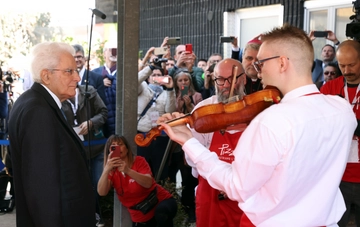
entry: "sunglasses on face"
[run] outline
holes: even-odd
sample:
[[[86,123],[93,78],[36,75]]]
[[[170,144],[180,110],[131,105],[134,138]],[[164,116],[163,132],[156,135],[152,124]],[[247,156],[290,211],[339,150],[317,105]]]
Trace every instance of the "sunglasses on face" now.
[[[328,75],[331,74],[329,75],[334,76],[337,74],[333,71],[326,71],[325,70],[324,75]]]

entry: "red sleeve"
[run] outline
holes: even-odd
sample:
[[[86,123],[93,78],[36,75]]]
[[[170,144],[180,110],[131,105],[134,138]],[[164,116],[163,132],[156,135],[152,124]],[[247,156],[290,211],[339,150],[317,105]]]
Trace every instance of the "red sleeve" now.
[[[320,91],[321,93],[326,94],[330,94],[329,85],[329,83],[325,83],[322,87],[321,85]]]
[[[339,95],[343,96],[344,81],[344,77],[342,76],[339,77],[333,80],[329,81],[323,85],[320,89],[320,92],[327,95]]]
[[[148,174],[152,175],[151,169],[149,165],[145,159],[146,158],[144,158],[140,156],[136,156],[135,159],[134,163],[135,167],[134,165],[134,170],[135,170],[140,173],[143,174]]]

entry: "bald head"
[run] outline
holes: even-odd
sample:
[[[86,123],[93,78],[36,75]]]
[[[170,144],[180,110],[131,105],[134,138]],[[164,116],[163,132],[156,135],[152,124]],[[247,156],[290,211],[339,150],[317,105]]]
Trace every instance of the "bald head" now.
[[[226,102],[228,99],[230,94],[231,84],[230,82],[233,81],[233,70],[235,66],[237,67],[237,71],[236,75],[238,76],[242,74],[242,76],[237,78],[236,81],[234,89],[234,95],[238,95],[242,97],[244,93],[244,86],[246,79],[242,65],[238,60],[227,58],[217,63],[214,69],[214,74],[216,93],[218,97],[218,101],[221,102]]]
[[[238,68],[238,72],[237,74],[243,73],[244,71],[241,63],[237,60],[229,58],[228,58],[221,61],[215,66],[214,71],[216,77],[221,76],[225,78],[226,78],[232,75],[232,71],[234,66],[237,66]]]
[[[347,82],[347,83],[352,84],[359,84],[360,82],[360,43],[356,41],[352,40],[348,40],[341,43],[338,48],[336,55],[338,62],[339,67],[341,71]]]
[[[357,56],[353,56],[351,57],[360,58],[360,43],[358,41],[352,40],[347,40],[343,42],[342,42],[338,47],[337,51],[336,56],[341,56],[347,53],[347,51],[352,50],[350,51],[356,52]]]

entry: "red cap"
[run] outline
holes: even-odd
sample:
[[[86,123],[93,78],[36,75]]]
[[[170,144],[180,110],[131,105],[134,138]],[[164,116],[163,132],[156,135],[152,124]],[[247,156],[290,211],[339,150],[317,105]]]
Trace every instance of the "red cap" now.
[[[249,41],[247,44],[254,43],[258,44],[262,44],[262,41],[260,39],[260,35],[256,37]]]

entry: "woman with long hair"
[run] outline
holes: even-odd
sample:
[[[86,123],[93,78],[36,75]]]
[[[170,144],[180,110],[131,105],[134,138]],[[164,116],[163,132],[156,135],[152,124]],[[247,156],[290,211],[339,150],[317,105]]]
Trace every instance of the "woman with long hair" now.
[[[169,192],[156,183],[152,175],[149,165],[143,157],[139,156],[134,156],[125,137],[117,135],[111,135],[108,139],[105,145],[104,152],[104,167],[102,175],[98,183],[98,195],[105,196],[110,190],[112,186],[115,190],[120,201],[128,210],[134,226],[155,227],[172,227],[174,218],[177,212],[177,205],[176,201]]]

